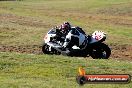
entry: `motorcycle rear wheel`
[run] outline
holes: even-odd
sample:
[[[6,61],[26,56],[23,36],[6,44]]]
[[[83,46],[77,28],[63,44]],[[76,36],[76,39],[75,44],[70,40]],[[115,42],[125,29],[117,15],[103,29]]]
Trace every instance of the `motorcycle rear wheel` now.
[[[108,59],[109,58],[111,54],[111,49],[108,47],[109,46],[103,43],[101,43],[93,46],[92,45],[92,49],[90,51],[90,56],[94,59]]]

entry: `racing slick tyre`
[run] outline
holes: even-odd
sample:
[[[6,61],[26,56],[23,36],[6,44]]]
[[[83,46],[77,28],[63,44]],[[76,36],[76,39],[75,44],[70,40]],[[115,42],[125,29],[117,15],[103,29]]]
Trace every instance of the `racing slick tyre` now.
[[[42,46],[42,52],[45,54],[50,54],[49,47],[48,45],[44,43]]]
[[[108,59],[109,58],[111,54],[111,49],[108,47],[109,46],[103,43],[99,43],[99,44],[93,46],[90,51],[90,56],[94,59]]]

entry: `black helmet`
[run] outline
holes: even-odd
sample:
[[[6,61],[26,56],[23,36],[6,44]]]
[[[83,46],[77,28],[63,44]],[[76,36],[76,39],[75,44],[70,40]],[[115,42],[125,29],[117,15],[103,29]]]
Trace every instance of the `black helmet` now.
[[[67,33],[71,28],[71,26],[69,22],[64,22],[61,26],[60,28],[63,33]]]

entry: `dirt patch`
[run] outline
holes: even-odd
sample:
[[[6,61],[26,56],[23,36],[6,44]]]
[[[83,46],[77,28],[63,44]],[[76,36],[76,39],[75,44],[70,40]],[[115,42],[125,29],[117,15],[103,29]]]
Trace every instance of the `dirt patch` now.
[[[106,19],[103,18],[99,20],[106,22],[104,23],[107,23],[117,25],[123,26],[132,27],[132,20],[130,19],[126,19],[121,17],[119,18],[120,17],[116,18]]]
[[[110,44],[112,52],[111,57],[113,58],[125,60],[131,60],[132,62],[132,45],[122,45],[112,44],[111,46]]]
[[[36,54],[42,54],[41,46],[37,45],[27,45],[13,46],[9,46],[1,45],[0,48],[0,52],[14,52],[23,53]]]
[[[124,60],[128,60],[132,61],[132,45],[123,45],[111,44],[113,45],[108,45],[110,46],[112,51],[111,58],[115,59]],[[28,45],[14,46],[7,46],[1,45],[0,48],[0,52],[17,52],[22,53],[37,54],[43,54],[42,51],[42,46],[38,45]]]

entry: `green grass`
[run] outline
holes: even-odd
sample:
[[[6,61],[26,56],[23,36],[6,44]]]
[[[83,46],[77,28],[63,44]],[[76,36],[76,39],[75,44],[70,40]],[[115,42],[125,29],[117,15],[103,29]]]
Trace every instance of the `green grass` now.
[[[116,73],[125,74],[131,74],[132,76],[132,66],[131,62],[126,61],[124,62],[125,61],[107,60],[96,60],[83,58],[77,57],[70,57],[58,56],[50,55],[52,56],[46,55],[31,55],[15,53],[0,53],[0,59],[1,57],[0,64],[0,86],[4,88],[29,88],[37,88],[35,87],[42,88],[66,88],[68,87],[73,88],[77,88],[81,87],[77,84],[75,79],[78,73],[78,67],[83,66],[88,74],[118,74]],[[132,87],[132,83],[128,84],[93,84],[88,84],[83,86],[82,88],[88,88],[86,87],[93,88],[100,88],[108,86],[107,88],[115,88],[119,87],[124,88],[130,88]]]

